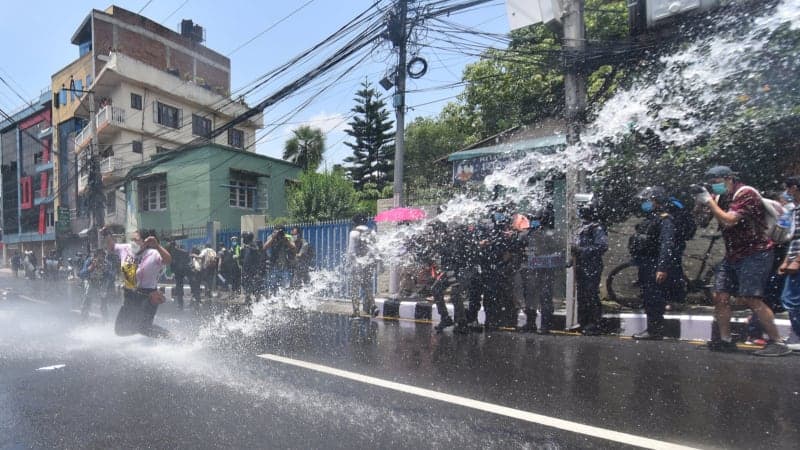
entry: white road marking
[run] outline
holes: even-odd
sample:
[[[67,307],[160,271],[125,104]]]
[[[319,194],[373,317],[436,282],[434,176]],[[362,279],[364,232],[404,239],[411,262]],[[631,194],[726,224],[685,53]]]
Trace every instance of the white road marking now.
[[[21,295],[19,296],[23,299],[34,303],[46,305],[50,303],[44,301],[32,298],[25,295]]]
[[[67,365],[63,364],[59,364],[57,365],[42,367],[35,370],[37,371],[51,371],[64,368]]]
[[[542,425],[570,432],[621,443],[645,448],[662,449],[694,449],[686,446],[592,426],[489,403],[381,379],[330,367],[270,354],[262,354],[257,356],[264,359],[311,370],[363,383],[465,407]]]

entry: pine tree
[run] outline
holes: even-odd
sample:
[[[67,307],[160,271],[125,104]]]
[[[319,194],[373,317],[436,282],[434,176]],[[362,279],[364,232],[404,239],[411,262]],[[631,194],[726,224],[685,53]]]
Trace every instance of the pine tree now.
[[[354,138],[355,143],[345,142],[353,151],[353,156],[347,157],[344,161],[349,164],[348,174],[357,189],[361,190],[365,183],[373,183],[380,191],[393,180],[394,147],[394,134],[392,130],[394,123],[389,117],[389,112],[383,100],[367,80],[355,96],[356,105],[350,110],[356,114],[349,123],[350,129],[346,130],[347,134]]]

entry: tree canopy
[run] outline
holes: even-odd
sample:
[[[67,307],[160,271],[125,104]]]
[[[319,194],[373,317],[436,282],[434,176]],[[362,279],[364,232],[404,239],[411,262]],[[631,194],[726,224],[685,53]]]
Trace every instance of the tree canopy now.
[[[287,140],[284,147],[283,158],[302,167],[304,171],[316,171],[322,161],[325,150],[325,137],[323,133],[320,129],[304,125],[292,131],[293,136]]]
[[[300,175],[299,183],[288,190],[288,206],[292,219],[298,221],[321,221],[338,219],[351,216],[358,208],[359,197],[351,182],[344,177],[341,172],[330,172],[320,173],[307,171]]]

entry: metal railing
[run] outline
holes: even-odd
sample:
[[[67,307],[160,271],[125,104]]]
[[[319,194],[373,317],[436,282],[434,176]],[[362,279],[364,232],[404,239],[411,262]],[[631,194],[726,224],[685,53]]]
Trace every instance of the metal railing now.
[[[100,161],[100,172],[103,174],[109,174],[111,173],[124,167],[124,159],[117,157],[108,157]]]
[[[126,110],[122,108],[108,105],[100,109],[95,116],[95,124],[94,128],[99,133],[103,129],[110,125],[119,126],[123,126],[126,118]],[[74,139],[76,149],[80,149],[88,145],[93,136],[93,128],[91,123],[78,133],[77,133]]]
[[[107,105],[99,110],[96,116],[96,128],[99,130],[110,124],[119,126],[124,125],[126,114],[125,109],[117,107],[111,105]]]

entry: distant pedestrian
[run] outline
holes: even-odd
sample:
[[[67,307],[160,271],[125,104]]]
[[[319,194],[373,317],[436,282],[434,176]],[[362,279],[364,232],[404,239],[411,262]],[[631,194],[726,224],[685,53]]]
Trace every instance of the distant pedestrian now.
[[[172,261],[170,265],[170,269],[174,277],[175,285],[172,296],[177,305],[179,310],[184,310],[184,284],[190,276],[191,267],[191,260],[188,252],[179,246],[179,244],[173,239],[169,244],[167,248],[172,257]]]
[[[352,317],[359,317],[362,304],[364,312],[372,316],[377,316],[379,311],[375,305],[373,283],[378,261],[375,246],[375,234],[367,225],[367,218],[362,214],[357,214],[352,219],[353,228],[349,234],[346,258],[346,263],[350,287],[350,295],[353,309]]]
[[[206,296],[211,299],[216,286],[218,262],[216,251],[213,249],[211,244],[206,244],[204,248],[200,251],[201,269],[200,279],[206,290]]]
[[[296,250],[291,240],[291,236],[287,234],[284,225],[277,225],[261,249],[267,254],[268,269],[267,270],[267,296],[269,297],[276,294],[279,289],[285,289],[289,287],[291,280],[291,270],[293,265]]]
[[[716,272],[713,297],[719,338],[709,342],[709,349],[713,351],[734,351],[738,348],[732,340],[730,328],[731,312],[730,297],[735,296],[746,304],[758,317],[770,339],[764,348],[754,353],[759,356],[782,356],[792,352],[781,342],[772,312],[763,302],[767,282],[773,263],[773,243],[767,235],[767,212],[759,192],[741,182],[738,175],[727,166],[715,166],[708,170],[705,175],[718,199],[714,199],[705,188],[700,188],[696,195],[696,201],[707,207],[719,223],[726,246],[726,255]]]
[[[15,278],[18,278],[20,268],[22,267],[22,259],[20,255],[19,250],[16,250],[11,258],[11,267]]]
[[[247,304],[257,301],[261,291],[261,281],[262,277],[261,262],[261,250],[253,241],[255,236],[250,232],[244,232],[242,235],[241,263],[242,271],[242,289],[244,293],[244,299]]]
[[[295,250],[294,264],[292,270],[292,286],[296,288],[310,284],[310,272],[314,264],[314,260],[315,256],[314,247],[303,237],[302,232],[298,226],[291,229],[292,242]]]
[[[84,293],[81,311],[82,318],[87,319],[90,311],[93,300],[99,299],[101,304],[101,312],[103,319],[108,319],[107,293],[106,284],[109,277],[109,272],[115,269],[109,266],[105,250],[97,249],[93,257],[87,258],[82,274],[84,279]]]

